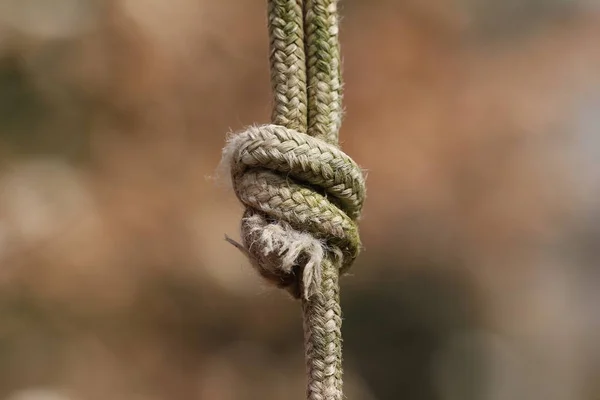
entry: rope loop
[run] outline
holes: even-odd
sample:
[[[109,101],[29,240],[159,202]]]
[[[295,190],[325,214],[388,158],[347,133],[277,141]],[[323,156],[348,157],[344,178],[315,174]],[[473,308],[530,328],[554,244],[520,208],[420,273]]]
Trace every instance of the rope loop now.
[[[283,126],[271,124],[250,127],[245,131],[230,138],[225,150],[230,162],[233,186],[238,199],[247,207],[242,222],[242,232],[243,248],[260,274],[275,285],[288,289],[294,297],[300,297],[303,291],[307,298],[320,287],[321,265],[324,257],[329,254],[333,255],[342,273],[352,265],[360,250],[360,241],[356,222],[359,217],[365,195],[365,181],[361,170],[357,164],[337,147],[322,140]],[[302,275],[301,281],[297,276],[301,269]]]

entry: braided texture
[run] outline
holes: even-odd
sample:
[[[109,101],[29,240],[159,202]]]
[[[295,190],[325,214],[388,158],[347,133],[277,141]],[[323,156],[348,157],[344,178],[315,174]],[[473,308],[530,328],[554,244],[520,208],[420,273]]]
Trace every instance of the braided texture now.
[[[342,113],[341,103],[342,99],[342,85],[340,67],[340,61],[337,2],[332,0],[307,0],[305,6],[305,15],[304,24],[306,32],[306,40],[308,88],[307,88],[309,107],[308,115],[309,121],[307,133],[311,136],[320,138],[330,143],[337,144]]]
[[[307,113],[306,68],[304,46],[303,6],[302,1],[290,0],[268,0],[268,24],[270,36],[270,47],[271,79],[274,102],[272,117],[273,124],[305,132],[306,130],[308,114]]]
[[[302,299],[308,381],[307,396],[309,400],[342,400],[342,362],[341,311],[339,300],[339,275],[351,267],[361,248],[357,225],[365,195],[364,177],[358,165],[337,147],[342,114],[341,99],[341,85],[337,0],[268,0],[268,17],[273,104],[272,124],[250,127],[242,133],[231,136],[224,150],[223,162],[230,167],[233,186],[237,197],[246,208],[241,225],[242,244],[229,240],[244,252],[258,272],[270,282],[289,291],[294,297]]]

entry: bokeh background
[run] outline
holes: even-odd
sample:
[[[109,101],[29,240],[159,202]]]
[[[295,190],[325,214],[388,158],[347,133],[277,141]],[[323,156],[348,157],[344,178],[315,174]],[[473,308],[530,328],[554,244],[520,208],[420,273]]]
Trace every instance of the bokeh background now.
[[[239,252],[223,240],[225,233],[237,239],[242,208],[216,172],[226,133],[270,119],[270,96],[265,2],[254,0],[0,0],[0,400],[207,400],[302,399],[305,393],[300,305],[259,279]],[[462,400],[600,400],[600,122],[600,5],[594,0],[343,0],[341,4],[346,113],[341,135],[343,148],[368,171],[368,197],[360,229],[366,249],[342,285],[347,398],[351,399]]]

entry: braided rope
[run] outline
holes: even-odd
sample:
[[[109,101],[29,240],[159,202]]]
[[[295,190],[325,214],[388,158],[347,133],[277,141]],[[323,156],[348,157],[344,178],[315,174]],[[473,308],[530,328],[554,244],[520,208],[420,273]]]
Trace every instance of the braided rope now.
[[[272,124],[252,127],[241,133],[230,137],[224,151],[223,160],[230,165],[233,185],[237,197],[246,207],[241,226],[242,245],[229,240],[247,254],[252,264],[263,277],[302,300],[306,360],[308,377],[307,399],[312,400],[342,400],[341,308],[339,301],[339,275],[349,268],[359,253],[360,241],[356,222],[360,215],[365,195],[364,177],[358,165],[338,148],[338,137],[342,113],[340,59],[338,36],[337,0],[268,0],[268,22],[270,37],[271,78],[274,101]]]

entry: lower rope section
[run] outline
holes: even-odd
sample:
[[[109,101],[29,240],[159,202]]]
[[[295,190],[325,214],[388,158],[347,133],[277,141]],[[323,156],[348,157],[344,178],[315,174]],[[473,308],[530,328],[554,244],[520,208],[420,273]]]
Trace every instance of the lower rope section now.
[[[342,322],[341,309],[339,298],[339,269],[329,258],[322,263],[322,273],[321,290],[311,296],[307,301],[304,297],[302,301],[305,344],[305,355],[308,379],[307,400],[342,400],[343,396],[342,383],[343,383],[341,326]]]

